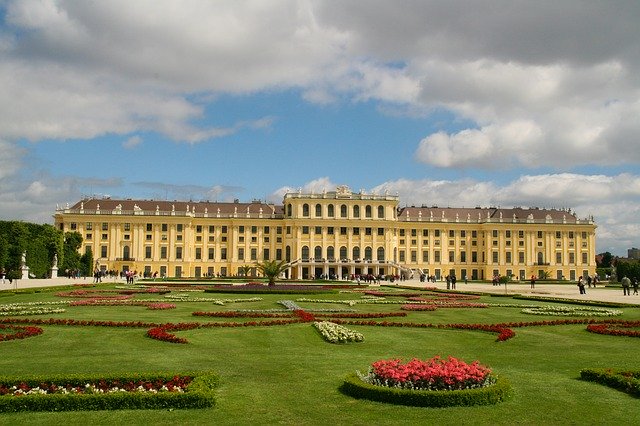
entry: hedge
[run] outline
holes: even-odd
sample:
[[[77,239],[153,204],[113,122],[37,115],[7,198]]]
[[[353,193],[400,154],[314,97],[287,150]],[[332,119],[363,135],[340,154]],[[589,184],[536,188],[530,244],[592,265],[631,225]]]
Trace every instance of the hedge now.
[[[640,370],[633,371],[610,369],[604,369],[584,369],[580,371],[580,376],[582,380],[591,381],[625,392],[636,397],[640,397]]]
[[[70,384],[76,386],[83,386],[88,383],[97,383],[101,381],[112,382],[116,381],[125,382],[143,380],[152,382],[159,380],[168,381],[177,376],[188,376],[194,378],[187,387],[184,393],[172,392],[119,392],[99,394],[81,394],[9,395],[0,395],[0,412],[45,411],[80,411],[103,410],[140,409],[186,409],[211,407],[215,405],[215,391],[219,382],[218,376],[211,371],[195,373],[161,373],[133,374],[77,375],[11,377],[6,376],[0,377],[0,384],[8,387],[24,383],[32,387],[49,382],[63,385]]]
[[[511,388],[509,383],[505,378],[497,377],[496,383],[488,387],[472,389],[448,391],[431,391],[403,389],[372,385],[361,380],[355,372],[346,377],[340,388],[341,392],[352,397],[394,404],[421,407],[439,407],[462,406],[491,405],[503,401],[511,395]]]

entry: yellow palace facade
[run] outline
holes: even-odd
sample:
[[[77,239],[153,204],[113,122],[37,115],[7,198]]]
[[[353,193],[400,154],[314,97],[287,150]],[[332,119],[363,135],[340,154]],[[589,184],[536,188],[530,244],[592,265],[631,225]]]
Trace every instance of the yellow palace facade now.
[[[289,192],[284,195],[282,206],[256,201],[249,203],[194,202],[93,198],[81,200],[74,205],[55,209],[55,225],[64,232],[79,232],[83,238],[84,250],[91,250],[97,267],[103,270],[136,271],[141,274],[175,277],[195,277],[243,275],[244,269],[264,260],[284,260],[288,261],[287,278],[296,279],[326,278],[343,279],[358,275],[402,275],[406,277],[424,274],[438,278],[452,274],[461,279],[490,279],[495,275],[506,275],[523,280],[532,276],[574,280],[581,276],[595,274],[595,225],[592,218],[578,219],[572,211],[531,208],[500,208],[400,207],[398,195],[355,193],[345,186],[338,186],[335,191],[316,193]]]

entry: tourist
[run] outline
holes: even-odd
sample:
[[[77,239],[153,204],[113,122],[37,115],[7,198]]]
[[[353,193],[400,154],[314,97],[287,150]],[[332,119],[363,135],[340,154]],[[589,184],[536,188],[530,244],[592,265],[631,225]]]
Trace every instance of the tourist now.
[[[586,294],[585,283],[585,282],[582,276],[580,276],[578,280],[578,284],[580,294]]]
[[[535,275],[533,275],[531,276],[530,287],[532,289],[536,288],[535,287],[536,278]]]
[[[632,284],[634,291],[633,293],[634,295],[638,295],[638,285],[639,287],[638,278],[636,277],[634,277],[633,284]]]
[[[622,279],[621,281],[623,289],[623,295],[630,295],[630,288],[631,282],[629,278],[625,275]]]

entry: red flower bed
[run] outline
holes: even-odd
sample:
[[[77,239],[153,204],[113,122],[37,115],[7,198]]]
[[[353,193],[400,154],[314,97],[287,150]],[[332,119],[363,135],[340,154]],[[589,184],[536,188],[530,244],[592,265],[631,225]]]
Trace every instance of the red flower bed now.
[[[594,333],[600,334],[617,336],[636,337],[640,337],[640,331],[632,330],[622,330],[618,328],[613,328],[613,324],[591,324],[587,326],[587,331]],[[626,321],[628,322],[616,324],[616,327],[627,328],[636,328],[640,327],[640,321]]]
[[[192,313],[193,316],[218,317],[221,318],[291,318],[293,314],[289,313],[273,313],[249,312],[229,311],[207,312],[197,311]]]
[[[370,383],[391,387],[396,387],[423,390],[459,390],[484,387],[492,383],[491,370],[475,361],[469,364],[453,357],[443,358],[438,356],[426,361],[415,359],[403,364],[400,359],[382,360],[372,363],[368,378]]]
[[[43,331],[40,327],[28,326],[22,326],[8,325],[0,324],[0,341],[4,341],[22,339],[38,335],[43,333]],[[4,330],[11,331],[10,333],[3,333]]]
[[[340,318],[374,318],[397,317],[405,317],[407,314],[403,312],[391,312],[389,313],[314,313],[315,317]]]

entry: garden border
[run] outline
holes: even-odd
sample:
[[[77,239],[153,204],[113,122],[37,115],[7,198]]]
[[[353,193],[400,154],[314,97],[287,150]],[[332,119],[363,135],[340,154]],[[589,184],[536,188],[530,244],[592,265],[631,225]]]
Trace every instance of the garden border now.
[[[444,391],[415,390],[378,386],[366,383],[360,379],[356,373],[351,373],[345,378],[343,383],[340,387],[340,391],[349,396],[359,399],[366,399],[379,402],[401,405],[438,408],[442,407],[461,406],[492,405],[503,401],[511,396],[511,386],[507,379],[496,376],[496,383],[488,387],[462,390]]]
[[[0,377],[0,384],[11,386],[22,383],[37,387],[40,383],[47,382],[75,384],[83,386],[87,383],[97,383],[102,380],[126,382],[131,381],[146,380],[150,381],[159,380],[169,381],[176,376],[189,376],[193,378],[187,387],[185,393],[171,392],[148,393],[144,392],[124,392],[88,394],[73,394],[23,395],[19,396],[9,395],[0,395],[0,413],[11,412],[38,411],[83,411],[133,409],[180,409],[205,408],[214,406],[216,402],[215,390],[219,384],[218,375],[211,371],[199,372],[178,373],[174,372],[154,373],[131,373],[98,375],[94,374],[23,376],[6,376]]]

